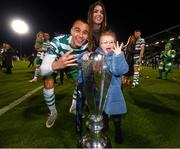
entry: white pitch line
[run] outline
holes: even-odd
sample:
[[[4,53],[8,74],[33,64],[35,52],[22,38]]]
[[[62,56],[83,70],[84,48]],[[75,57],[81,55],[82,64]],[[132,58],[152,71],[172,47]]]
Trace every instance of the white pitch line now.
[[[6,112],[14,107],[19,104],[26,99],[36,92],[43,88],[43,85],[41,85],[41,86],[29,92],[23,96],[19,98],[13,102],[6,106],[0,109],[0,116],[4,114]]]

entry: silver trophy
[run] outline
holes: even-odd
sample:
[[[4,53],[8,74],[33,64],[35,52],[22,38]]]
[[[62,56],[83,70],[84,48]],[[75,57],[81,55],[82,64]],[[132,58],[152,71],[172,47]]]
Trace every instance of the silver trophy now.
[[[94,52],[96,53],[91,54],[88,61],[83,62],[82,66],[83,78],[84,84],[83,89],[87,102],[87,103],[89,110],[89,119],[86,123],[90,131],[87,135],[83,136],[80,142],[81,142],[81,146],[84,148],[104,148],[111,147],[111,145],[110,140],[100,131],[102,130],[104,125],[103,122],[103,118],[102,114],[104,110],[106,101],[106,97],[109,86],[111,79],[111,74],[108,70],[107,66],[104,60],[104,55]]]

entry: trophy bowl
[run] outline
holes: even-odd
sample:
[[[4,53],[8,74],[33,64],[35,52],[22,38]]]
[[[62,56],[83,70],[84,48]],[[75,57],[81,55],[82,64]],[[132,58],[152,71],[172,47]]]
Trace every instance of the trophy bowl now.
[[[80,141],[82,147],[85,148],[107,148],[111,147],[110,142],[110,141],[102,132],[102,130],[104,126],[103,121],[103,117],[102,113],[103,113],[106,102],[106,97],[111,79],[111,74],[108,69],[108,65],[104,62],[105,57],[102,53],[95,52],[90,55],[90,56],[88,61],[84,61],[82,64],[83,84],[83,91],[85,95],[86,100],[89,111],[89,115],[88,120],[86,124],[90,131],[87,135],[83,136]]]

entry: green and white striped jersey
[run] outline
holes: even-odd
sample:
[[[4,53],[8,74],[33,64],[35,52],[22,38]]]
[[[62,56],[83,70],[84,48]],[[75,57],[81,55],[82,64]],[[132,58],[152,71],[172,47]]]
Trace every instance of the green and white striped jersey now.
[[[70,54],[72,54],[78,58],[79,57],[85,52],[88,50],[88,43],[85,44],[79,48],[76,48],[72,47],[70,43],[71,43],[72,36],[70,35],[59,35],[61,36],[54,37],[50,43],[50,46],[47,51],[48,54],[57,55],[57,57],[64,55],[64,54],[70,50],[72,50],[74,51]],[[64,69],[65,73],[67,74],[69,78],[73,78],[73,79],[77,78],[77,67],[75,66],[70,66],[72,67],[68,67]]]
[[[135,46],[135,50],[140,51],[141,50],[141,46],[144,45],[145,45],[145,40],[143,38],[139,38],[136,42]]]

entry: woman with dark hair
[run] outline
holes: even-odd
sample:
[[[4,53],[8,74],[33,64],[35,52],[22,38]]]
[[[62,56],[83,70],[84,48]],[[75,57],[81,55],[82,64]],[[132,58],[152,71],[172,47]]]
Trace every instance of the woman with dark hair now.
[[[99,37],[101,33],[107,30],[107,19],[106,12],[104,4],[100,1],[98,1],[90,5],[88,12],[88,19],[89,29],[88,46],[88,51],[91,52],[95,50],[99,45]],[[71,106],[69,110],[70,113],[72,113],[76,114],[76,106],[77,90],[76,90],[73,95],[72,103]]]
[[[91,51],[95,50],[98,46],[99,41],[99,37],[101,33],[107,30],[107,19],[106,10],[104,4],[100,1],[98,1],[90,5],[88,13],[88,22],[90,27],[89,38],[88,45],[89,51]]]

